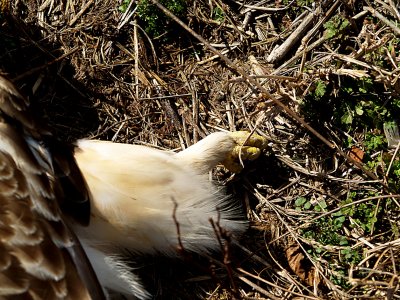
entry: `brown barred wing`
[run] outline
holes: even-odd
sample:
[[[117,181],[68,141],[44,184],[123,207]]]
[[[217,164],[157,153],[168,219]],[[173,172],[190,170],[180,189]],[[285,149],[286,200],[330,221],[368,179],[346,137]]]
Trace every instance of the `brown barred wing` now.
[[[77,239],[64,223],[64,217],[58,203],[65,200],[59,198],[65,195],[61,186],[60,177],[55,171],[54,161],[63,161],[62,154],[54,160],[52,153],[41,138],[49,134],[37,126],[29,111],[29,104],[12,85],[9,81],[0,76],[0,297],[23,299],[100,299],[104,298],[102,290]],[[69,156],[65,157],[64,165],[72,164],[72,168],[66,168],[72,170],[76,168],[74,160],[68,162]],[[82,200],[86,197],[84,193]]]

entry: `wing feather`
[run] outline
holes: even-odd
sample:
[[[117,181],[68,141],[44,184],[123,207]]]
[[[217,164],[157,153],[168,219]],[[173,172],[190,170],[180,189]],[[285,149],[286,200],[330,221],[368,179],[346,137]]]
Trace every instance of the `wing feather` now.
[[[87,206],[87,193],[85,184],[80,181],[77,167],[71,153],[64,149],[58,153],[49,133],[40,126],[30,113],[28,100],[22,97],[10,82],[0,76],[0,296],[34,299],[103,299],[104,295],[83,251],[73,233],[64,223],[64,217],[59,203],[68,203],[67,195],[61,183],[71,181],[77,192],[74,195],[79,203],[83,203]],[[85,216],[88,220],[90,211],[86,208]],[[46,141],[50,141],[48,147]],[[72,174],[76,177],[71,179]]]

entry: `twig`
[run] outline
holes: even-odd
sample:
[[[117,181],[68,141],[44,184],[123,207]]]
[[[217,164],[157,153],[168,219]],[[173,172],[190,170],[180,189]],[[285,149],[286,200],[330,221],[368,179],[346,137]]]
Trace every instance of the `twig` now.
[[[89,0],[77,14],[74,18],[70,21],[69,26],[72,26],[84,13],[90,6],[94,1],[95,0]]]
[[[282,44],[271,52],[267,58],[267,62],[274,63],[282,59],[289,51],[293,46],[296,43],[302,38],[304,34],[312,24],[312,23],[321,9],[319,6],[315,12],[311,12],[304,18],[302,22]]]
[[[13,81],[17,81],[22,79],[26,77],[42,70],[57,62],[58,62],[69,56],[79,50],[79,47],[75,47],[70,51],[55,59],[41,66],[34,68],[33,68],[28,71],[17,76],[12,79]]]
[[[393,30],[396,35],[400,35],[400,28],[399,28],[385,17],[376,10],[370,7],[367,6],[363,8],[363,9],[369,12],[374,16],[381,20],[381,21],[387,25]]]
[[[255,290],[262,294],[270,299],[277,300],[283,299],[281,297],[277,297],[275,296],[271,293],[262,288],[258,285],[252,282],[248,279],[243,276],[238,276],[238,278],[242,281],[247,284]]]
[[[213,228],[223,254],[223,262],[232,286],[233,291],[235,295],[239,295],[239,294],[234,278],[234,273],[232,269],[231,263],[230,252],[230,237],[226,230],[223,229],[220,225],[220,213],[217,209],[218,213],[217,222],[215,222],[211,217],[209,220]],[[222,241],[223,238],[225,241],[225,245]]]
[[[177,233],[178,245],[178,249],[177,249],[180,254],[185,253],[185,249],[183,245],[181,237],[180,224],[178,220],[177,219],[176,215],[178,207],[178,204],[174,198],[172,198],[173,204],[174,204],[173,211],[173,215],[172,215],[174,223],[175,223]]]
[[[149,97],[139,98],[138,100],[142,101],[147,100],[156,100],[170,98],[174,98],[183,97],[192,96],[191,92],[186,94],[181,94],[171,95],[159,96]],[[207,93],[200,93],[197,95],[204,95]]]
[[[274,103],[280,107],[293,118],[301,124],[330,148],[334,149],[336,146],[324,137],[318,132],[314,129],[301,118],[293,111],[288,107],[274,97],[259,83],[254,79],[249,77],[247,73],[242,68],[238,67],[235,63],[209,44],[205,39],[191,29],[184,23],[162,5],[156,0],[151,0],[153,3],[155,5],[166,14],[201,42],[205,44],[209,49],[217,55],[230,67],[237,71],[241,75],[246,78],[248,82],[260,89],[260,91],[266,95],[266,97],[274,101]]]
[[[313,296],[309,296],[291,291],[287,289],[282,288],[281,286],[277,286],[277,285],[264,279],[259,276],[257,276],[248,272],[241,268],[238,268],[238,271],[246,275],[263,282],[269,285],[274,287],[291,294],[297,296],[299,296],[305,299],[307,299],[316,300],[320,298]],[[278,298],[271,294],[272,293],[267,292],[269,297],[274,297],[271,299],[283,299],[280,297]],[[240,276],[239,277],[242,281],[244,277]]]

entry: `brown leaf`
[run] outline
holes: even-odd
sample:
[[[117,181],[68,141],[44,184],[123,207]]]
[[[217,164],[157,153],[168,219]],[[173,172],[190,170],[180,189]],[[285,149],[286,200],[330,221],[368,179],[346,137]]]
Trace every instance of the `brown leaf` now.
[[[315,269],[311,264],[306,258],[299,245],[293,244],[286,249],[286,255],[290,269],[303,281],[310,286],[319,285],[320,281],[318,274]]]
[[[362,162],[364,155],[365,154],[363,150],[355,146],[352,146],[351,150],[349,152],[349,157],[353,159],[358,162]]]

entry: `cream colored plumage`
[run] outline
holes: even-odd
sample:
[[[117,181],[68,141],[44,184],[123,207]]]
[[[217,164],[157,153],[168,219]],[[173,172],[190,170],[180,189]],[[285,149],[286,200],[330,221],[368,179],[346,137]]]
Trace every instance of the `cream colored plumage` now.
[[[217,186],[208,179],[208,173],[217,163],[239,155],[239,144],[244,158],[255,159],[266,145],[265,140],[257,135],[247,140],[249,134],[245,132],[230,133],[219,132],[214,133],[187,149],[178,153],[163,151],[143,146],[122,144],[100,141],[82,140],[78,142],[75,157],[88,185],[91,194],[92,216],[89,227],[77,227],[76,231],[84,244],[92,254],[88,257],[97,257],[93,264],[103,275],[109,272],[105,278],[126,277],[121,281],[126,283],[124,288],[104,279],[103,284],[112,289],[122,291],[131,291],[140,298],[146,298],[146,294],[137,281],[126,276],[129,272],[120,259],[123,249],[140,253],[161,253],[169,255],[177,255],[178,237],[177,222],[179,225],[181,242],[186,250],[202,253],[219,248],[215,233],[210,221],[218,222],[224,228],[234,234],[240,235],[248,227],[241,208],[232,198],[227,196],[222,188]],[[228,165],[237,170],[239,165],[227,161]],[[246,141],[246,146],[241,145]]]

